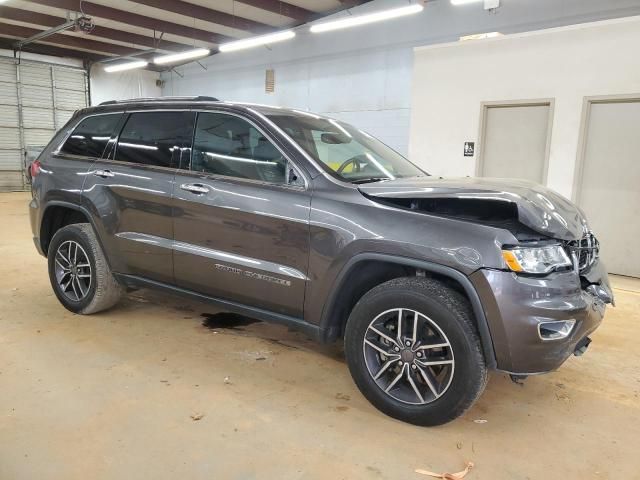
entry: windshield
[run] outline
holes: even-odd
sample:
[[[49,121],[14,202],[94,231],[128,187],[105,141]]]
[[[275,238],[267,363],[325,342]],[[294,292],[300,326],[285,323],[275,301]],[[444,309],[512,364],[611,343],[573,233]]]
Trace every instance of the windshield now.
[[[411,163],[401,155],[375,138],[352,126],[335,120],[300,111],[293,113],[282,111],[267,116],[283,130],[329,173],[342,180],[354,183],[362,183],[408,177],[423,176],[427,174]]]

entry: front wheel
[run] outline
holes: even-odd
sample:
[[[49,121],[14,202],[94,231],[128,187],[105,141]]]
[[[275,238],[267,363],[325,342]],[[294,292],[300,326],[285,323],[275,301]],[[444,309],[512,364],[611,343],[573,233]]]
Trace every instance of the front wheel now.
[[[116,304],[123,293],[123,289],[114,278],[93,230],[90,224],[86,223],[67,225],[57,231],[53,237],[48,250],[48,264],[50,281],[56,296],[63,306],[74,313],[85,314],[90,314],[105,310]]]
[[[393,417],[416,425],[431,426],[446,423],[463,414],[481,394],[487,383],[487,370],[468,301],[456,291],[435,280],[417,277],[406,277],[392,280],[378,286],[365,294],[353,309],[347,323],[345,335],[345,352],[352,377],[362,393],[376,408]]]

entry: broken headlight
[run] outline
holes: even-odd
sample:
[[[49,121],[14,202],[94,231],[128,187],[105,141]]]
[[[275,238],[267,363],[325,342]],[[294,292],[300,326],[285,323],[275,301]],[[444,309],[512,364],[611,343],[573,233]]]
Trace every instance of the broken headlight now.
[[[562,246],[558,245],[546,245],[548,246],[530,247],[519,247],[501,251],[506,264],[512,271],[517,272],[535,274],[546,274],[563,267],[572,267],[572,262]]]

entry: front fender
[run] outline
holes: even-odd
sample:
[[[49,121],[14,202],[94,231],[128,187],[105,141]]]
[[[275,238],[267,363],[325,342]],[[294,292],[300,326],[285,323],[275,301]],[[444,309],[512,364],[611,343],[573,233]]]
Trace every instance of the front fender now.
[[[457,282],[462,287],[470,302],[474,313],[485,359],[489,368],[496,368],[496,357],[486,315],[478,293],[468,277],[463,273],[451,267],[418,259],[370,252],[358,254],[352,257],[343,267],[333,283],[333,287],[322,309],[319,322],[320,330],[326,338],[322,339],[328,341],[339,334],[341,326],[335,323],[341,320],[334,314],[338,307],[336,300],[339,292],[350,273],[363,262],[374,261],[387,263],[404,267],[409,267],[444,276]]]

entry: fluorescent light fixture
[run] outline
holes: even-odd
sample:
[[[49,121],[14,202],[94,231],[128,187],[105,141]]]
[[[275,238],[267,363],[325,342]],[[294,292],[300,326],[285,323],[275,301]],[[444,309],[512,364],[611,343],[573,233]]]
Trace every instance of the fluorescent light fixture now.
[[[183,60],[187,60],[202,57],[210,54],[210,50],[205,48],[198,48],[192,50],[156,57],[152,60],[156,64],[165,64],[178,62]]]
[[[456,6],[469,4],[474,3],[484,3],[484,8],[487,10],[495,9],[499,8],[500,4],[500,0],[450,0],[451,4]]]
[[[420,4],[411,4],[411,5],[403,7],[381,11],[376,13],[353,16],[346,17],[341,19],[314,24],[310,27],[310,31],[314,33],[318,33],[330,31],[357,26],[396,18],[421,12],[424,7]]]
[[[459,41],[478,40],[499,37],[499,36],[503,36],[503,34],[499,32],[489,32],[487,33],[473,34],[460,37]]]
[[[220,52],[227,52],[250,48],[279,42],[290,39],[295,37],[295,33],[291,30],[285,30],[287,31],[276,32],[276,33],[253,37],[248,38],[219,45]]]
[[[133,62],[120,63],[120,64],[105,66],[104,69],[108,73],[124,71],[134,69],[146,67],[149,63],[145,61],[131,61]]]

